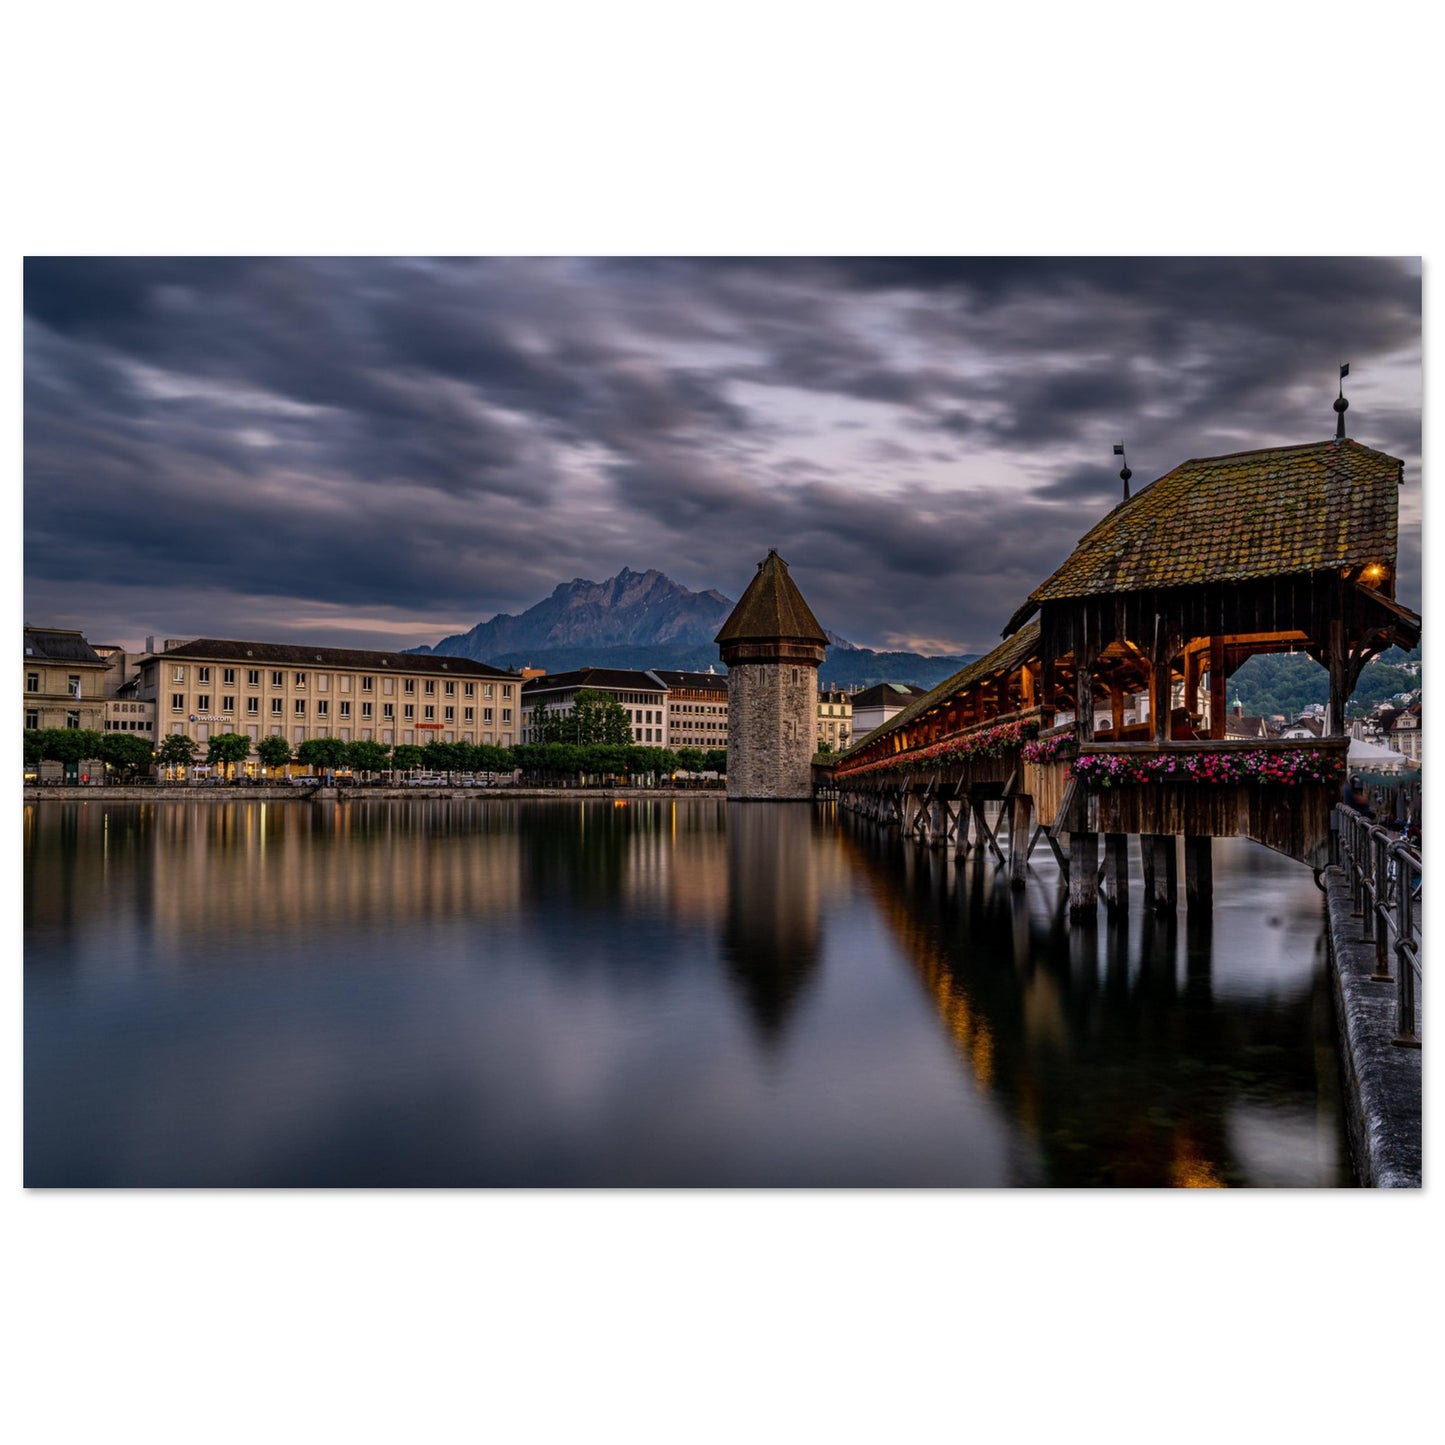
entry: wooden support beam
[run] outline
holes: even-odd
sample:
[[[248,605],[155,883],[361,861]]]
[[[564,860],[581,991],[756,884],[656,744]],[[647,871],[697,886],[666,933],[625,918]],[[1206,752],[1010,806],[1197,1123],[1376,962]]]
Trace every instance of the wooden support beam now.
[[[985,813],[985,799],[973,799],[973,814],[977,833],[993,854],[1000,866],[1006,861],[993,829],[989,826]]]
[[[1070,832],[1069,837],[1069,906],[1072,915],[1092,913],[1097,907],[1098,834]]]
[[[1030,794],[1016,792],[1011,800],[1010,839],[1010,884],[1013,889],[1021,889],[1025,886],[1028,856],[1032,845],[1028,842],[1033,800]]]
[[[1127,834],[1106,834],[1105,839],[1105,853],[1103,869],[1103,895],[1107,904],[1114,908],[1128,908],[1129,888]]]
[[[1146,885],[1145,903],[1148,908],[1167,913],[1174,913],[1177,907],[1178,870],[1176,841],[1174,835],[1143,835],[1141,839]]]
[[[1212,740],[1223,740],[1226,736],[1226,716],[1227,704],[1223,637],[1211,637],[1210,642],[1210,736]]]
[[[1212,904],[1213,880],[1212,867],[1212,837],[1203,836],[1199,837],[1186,837],[1184,841],[1186,902],[1190,910],[1210,911]]]

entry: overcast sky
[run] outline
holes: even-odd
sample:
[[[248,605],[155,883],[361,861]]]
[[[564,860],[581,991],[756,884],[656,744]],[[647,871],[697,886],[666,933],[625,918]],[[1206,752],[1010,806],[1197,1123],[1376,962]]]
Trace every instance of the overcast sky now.
[[[25,267],[25,617],[29,623],[81,627],[92,641],[140,644],[148,634],[396,647],[432,642],[500,612],[521,612],[564,581],[656,567],[686,586],[738,596],[769,546],[778,548],[823,625],[863,646],[978,652],[993,646],[1007,617],[1121,494],[1112,445],[1125,441],[1135,489],[1187,458],[1331,437],[1339,364],[1348,360],[1349,435],[1405,459],[1399,596],[1414,607],[1420,596],[1421,286],[1418,262],[1386,259],[676,260],[78,260],[30,260]]]

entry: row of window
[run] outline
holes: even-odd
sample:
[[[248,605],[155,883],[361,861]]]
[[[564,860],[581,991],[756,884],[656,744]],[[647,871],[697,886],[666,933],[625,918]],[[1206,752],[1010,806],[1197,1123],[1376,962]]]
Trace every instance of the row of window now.
[[[472,743],[479,741],[488,745],[512,746],[514,736],[509,732],[484,731],[479,737],[474,731],[462,731],[460,737],[452,730],[429,732],[423,731],[419,737],[414,729],[401,729],[401,744],[423,744],[433,740]],[[353,729],[341,726],[334,734],[326,726],[309,730],[305,727],[294,727],[292,735],[293,744],[298,745],[308,739],[336,736],[340,741],[351,741]],[[378,741],[385,745],[393,745],[397,729],[379,729],[379,734],[371,728],[359,728],[356,733],[356,741]],[[248,724],[244,734],[254,742],[260,738],[260,725]],[[197,742],[209,742],[209,727],[201,723],[197,729]],[[272,724],[269,728],[269,736],[285,737],[284,727]],[[184,734],[183,724],[171,724],[172,735]]]
[[[200,693],[195,695],[194,711],[202,714],[209,713],[212,706],[212,694]],[[171,712],[184,713],[189,711],[187,693],[172,693]],[[222,716],[236,713],[236,696],[224,693],[219,701]],[[248,696],[245,700],[245,712],[248,717],[259,717],[261,698]],[[331,712],[330,699],[315,699],[315,715],[319,718],[330,718]],[[296,718],[308,716],[308,699],[294,698],[291,711]],[[269,711],[272,717],[284,716],[285,700],[280,697],[271,697]],[[339,699],[337,716],[345,720],[352,717],[352,700]],[[374,715],[374,702],[364,699],[360,704],[359,717],[370,720]],[[462,721],[469,723],[476,721],[476,707],[468,705],[461,708]],[[430,722],[436,720],[436,704],[422,704],[422,717]],[[386,719],[394,719],[396,704],[384,701],[381,705],[381,716]],[[442,716],[445,721],[456,721],[456,705],[442,705]],[[402,717],[408,720],[415,719],[417,704],[405,703],[402,707]],[[492,707],[482,707],[482,723],[492,724],[496,710]],[[504,725],[512,722],[512,708],[502,707],[500,720]]]
[[[37,671],[26,670],[25,690],[29,693],[38,693],[42,690],[41,685],[41,674]],[[82,677],[78,674],[68,674],[65,691],[68,696],[78,696],[82,683]]]
[[[235,686],[241,673],[245,673],[245,685],[249,688],[261,688],[264,669],[213,668],[209,665],[196,665],[196,686],[210,685],[216,672],[222,686]],[[514,684],[478,683],[467,681],[460,684],[463,697],[475,697],[480,686],[483,699],[495,699],[499,687],[502,699],[512,699]],[[317,691],[330,690],[331,674],[296,671],[290,674],[292,689],[314,686]],[[415,695],[419,680],[425,696],[437,696],[437,680],[402,677],[403,695]],[[171,670],[172,684],[185,684],[188,680],[188,667],[176,663]],[[286,670],[273,669],[269,671],[270,687],[287,687]],[[375,676],[361,675],[358,680],[360,693],[375,692]],[[351,691],[352,674],[336,674],[337,691]],[[454,680],[442,680],[442,696],[456,696],[459,684]],[[383,694],[394,694],[397,679],[391,675],[381,678]]]

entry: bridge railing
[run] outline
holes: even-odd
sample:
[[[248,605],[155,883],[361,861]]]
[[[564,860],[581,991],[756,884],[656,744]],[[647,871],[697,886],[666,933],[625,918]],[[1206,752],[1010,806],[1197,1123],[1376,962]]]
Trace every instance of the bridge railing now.
[[[1397,1045],[1417,1048],[1421,1044],[1420,1000],[1423,990],[1421,950],[1422,912],[1422,863],[1419,849],[1398,833],[1377,824],[1355,809],[1340,803],[1335,809],[1340,864],[1350,882],[1353,913],[1361,918],[1363,938],[1374,943],[1376,964],[1373,980],[1397,984]]]

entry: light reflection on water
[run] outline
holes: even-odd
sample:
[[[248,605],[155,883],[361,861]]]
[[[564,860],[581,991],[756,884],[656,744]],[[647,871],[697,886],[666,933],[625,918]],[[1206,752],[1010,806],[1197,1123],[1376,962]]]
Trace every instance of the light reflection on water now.
[[[27,1185],[934,1186],[1348,1184],[1323,969],[1320,903],[1307,871],[1245,843],[1216,846],[1213,923],[1158,918],[1136,905],[1124,919],[1069,929],[1051,860],[1018,895],[988,861],[957,866],[820,807],[681,798],[676,802],[418,802],[33,805],[26,809],[25,1157]]]

